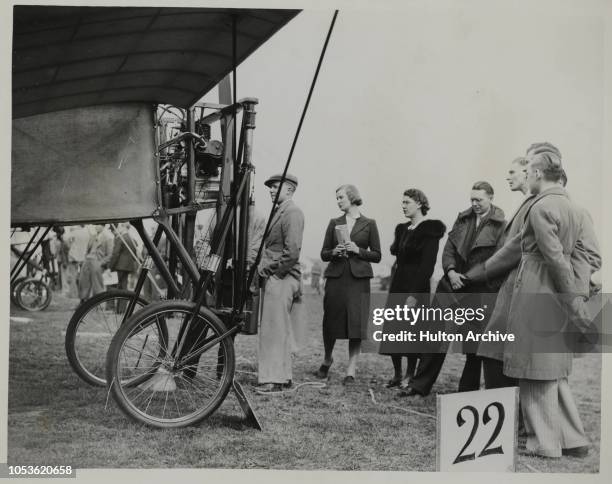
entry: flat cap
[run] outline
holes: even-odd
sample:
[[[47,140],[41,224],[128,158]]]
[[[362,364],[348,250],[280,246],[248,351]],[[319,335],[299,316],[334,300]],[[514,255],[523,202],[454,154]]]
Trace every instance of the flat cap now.
[[[276,182],[280,182],[282,178],[282,173],[277,174],[273,175],[264,182],[265,186],[270,187],[271,185],[272,184]],[[287,173],[285,177],[285,182],[283,183],[290,183],[294,185],[296,188],[298,185],[298,181],[297,177],[291,174]]]

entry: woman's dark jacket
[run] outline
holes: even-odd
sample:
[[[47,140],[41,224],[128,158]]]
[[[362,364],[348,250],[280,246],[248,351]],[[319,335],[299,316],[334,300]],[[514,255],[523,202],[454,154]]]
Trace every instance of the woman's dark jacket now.
[[[398,224],[395,230],[394,241],[390,248],[391,254],[396,256],[395,268],[390,287],[390,293],[428,294],[430,290],[430,279],[433,273],[436,262],[440,239],[445,235],[446,227],[440,220],[424,220],[412,230],[407,230],[411,222]]]
[[[324,278],[336,278],[341,276],[347,266],[355,278],[373,278],[371,263],[378,263],[381,259],[380,239],[375,220],[368,218],[363,215],[357,218],[350,234],[350,238],[359,248],[359,254],[349,253],[349,258],[332,256],[332,252],[338,243],[335,229],[336,225],[346,225],[346,215],[331,220],[327,228],[321,252],[321,259],[329,263],[324,274]]]

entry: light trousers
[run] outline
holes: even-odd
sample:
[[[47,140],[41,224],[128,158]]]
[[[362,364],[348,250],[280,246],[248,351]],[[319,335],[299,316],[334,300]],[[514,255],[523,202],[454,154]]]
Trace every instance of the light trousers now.
[[[86,259],[83,263],[78,281],[78,288],[79,298],[82,300],[87,299],[95,295],[105,291],[105,288],[102,269],[99,261],[94,259]]]
[[[589,444],[575,403],[566,377],[556,380],[531,380],[523,379],[519,380],[521,407],[523,412],[525,427],[527,434],[527,450],[546,457],[561,457],[563,449],[584,446]]]
[[[299,292],[299,281],[288,274],[284,279],[273,276],[266,280],[264,289],[259,332],[258,359],[258,380],[260,384],[271,383],[285,383],[292,379],[292,350],[296,349],[296,344],[291,317],[291,311],[295,295]]]

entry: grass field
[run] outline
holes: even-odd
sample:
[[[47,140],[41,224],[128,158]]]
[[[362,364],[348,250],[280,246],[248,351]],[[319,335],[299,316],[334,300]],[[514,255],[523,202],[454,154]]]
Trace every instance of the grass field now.
[[[11,314],[31,321],[11,320],[9,381],[8,464],[71,465],[76,468],[256,468],[262,469],[435,471],[436,440],[435,395],[410,403],[396,397],[397,393],[381,386],[392,374],[389,358],[365,353],[359,363],[356,385],[346,388],[341,384],[347,358],[347,342],[338,342],[328,385],[322,389],[304,385],[294,392],[272,396],[259,396],[252,390],[256,380],[256,337],[239,335],[236,341],[237,375],[265,429],[260,432],[244,425],[241,408],[231,393],[213,416],[198,426],[179,430],[160,431],[132,423],[117,408],[104,389],[89,387],[71,371],[64,352],[64,331],[77,302],[55,295],[52,305],[42,313],[27,313],[12,307]],[[593,450],[586,459],[566,458],[551,460],[529,456],[519,449],[518,472],[563,472],[590,473],[599,471],[601,358],[596,354],[576,359],[570,382]],[[319,366],[322,356],[320,325],[322,314],[322,297],[310,294],[305,297],[308,309],[308,344],[294,360],[294,382],[316,381],[312,373]],[[462,355],[454,354],[448,356],[433,393],[453,393],[464,361]]]

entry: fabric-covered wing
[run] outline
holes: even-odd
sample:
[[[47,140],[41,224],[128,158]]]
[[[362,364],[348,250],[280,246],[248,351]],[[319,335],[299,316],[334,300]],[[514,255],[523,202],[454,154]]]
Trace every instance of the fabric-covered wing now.
[[[232,24],[236,21],[236,61],[240,63],[296,15],[299,10],[242,9],[21,6],[15,6],[14,11],[13,54],[13,118],[91,105],[141,101],[187,107],[193,104],[214,87],[233,68],[233,47]]]
[[[159,172],[154,152],[153,106],[149,104],[137,103],[123,103],[112,105],[85,107],[15,119],[12,126],[11,225],[29,224],[36,225],[60,222],[108,221],[151,216],[158,206],[159,197],[157,179]]]

